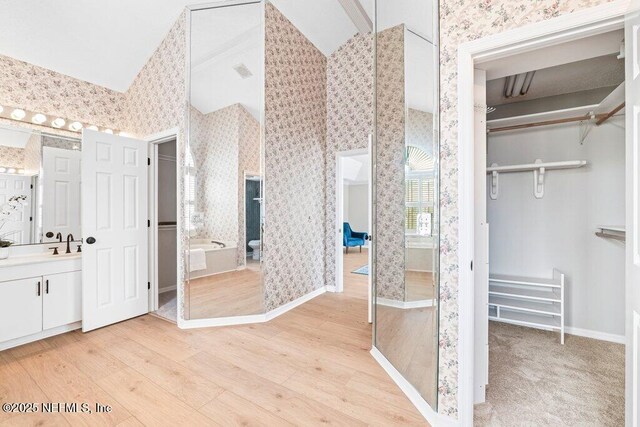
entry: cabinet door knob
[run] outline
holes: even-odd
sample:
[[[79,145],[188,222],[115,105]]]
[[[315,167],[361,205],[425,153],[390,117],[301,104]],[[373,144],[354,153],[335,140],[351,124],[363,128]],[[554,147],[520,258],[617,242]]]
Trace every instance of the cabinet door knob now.
[[[88,237],[86,240],[87,244],[94,244],[96,241],[97,240],[93,237]]]

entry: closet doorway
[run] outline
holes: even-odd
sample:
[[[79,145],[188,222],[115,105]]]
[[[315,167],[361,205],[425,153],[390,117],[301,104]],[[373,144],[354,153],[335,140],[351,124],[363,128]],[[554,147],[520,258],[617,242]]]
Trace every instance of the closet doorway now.
[[[336,199],[335,204],[336,226],[335,242],[336,258],[336,292],[354,293],[359,294],[358,289],[366,285],[368,300],[368,321],[372,322],[371,305],[372,298],[371,287],[371,226],[372,222],[371,213],[371,158],[369,149],[357,149],[336,153]]]
[[[149,164],[150,200],[150,257],[150,304],[151,312],[162,318],[177,323],[177,310],[178,298],[177,294],[178,272],[177,265],[179,257],[177,249],[178,245],[177,210],[177,133],[170,130],[165,136],[158,136],[151,140]]]
[[[638,34],[625,27],[625,7],[610,5],[598,14],[556,21],[539,29],[547,37],[530,43],[537,31],[515,30],[496,41],[480,40],[461,50],[461,88],[460,141],[473,141],[473,148],[460,144],[461,165],[473,165],[473,173],[461,177],[461,194],[466,201],[461,208],[461,266],[468,254],[472,262],[469,274],[461,267],[461,283],[473,283],[470,301],[466,284],[461,291],[463,354],[473,349],[471,360],[464,357],[461,370],[472,369],[473,388],[462,383],[464,400],[472,398],[475,406],[475,422],[479,425],[529,423],[620,425],[625,424],[625,402],[631,405],[630,380],[630,348],[628,308],[634,304],[629,285],[634,267],[629,259],[635,219],[633,214],[636,168],[633,146],[637,146],[638,95],[636,82]],[[475,105],[475,122],[465,107]],[[475,73],[466,73],[465,66],[474,65]],[[473,211],[473,224],[466,222],[468,213]],[[469,240],[473,246],[466,252]]]

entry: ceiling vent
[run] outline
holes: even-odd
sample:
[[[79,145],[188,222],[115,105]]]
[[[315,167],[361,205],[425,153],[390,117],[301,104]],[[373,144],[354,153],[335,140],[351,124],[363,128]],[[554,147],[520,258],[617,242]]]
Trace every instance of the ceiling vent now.
[[[233,67],[234,70],[239,74],[242,79],[246,79],[252,76],[254,76],[253,75],[249,69],[247,68],[245,64],[238,64]]]
[[[535,71],[531,71],[524,73],[518,74],[506,77],[504,89],[503,96],[508,99],[526,95],[529,91],[533,78],[535,74]]]

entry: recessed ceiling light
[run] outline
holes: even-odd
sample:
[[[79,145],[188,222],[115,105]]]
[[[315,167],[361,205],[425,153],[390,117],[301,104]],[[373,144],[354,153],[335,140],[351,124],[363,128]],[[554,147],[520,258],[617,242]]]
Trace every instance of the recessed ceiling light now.
[[[79,122],[74,122],[69,125],[69,129],[75,132],[76,132],[80,131],[83,127],[83,125]]]
[[[47,119],[47,117],[43,114],[37,113],[39,114],[35,114],[32,118],[32,122],[38,125],[43,124]]]
[[[98,131],[98,127],[94,125],[90,125],[92,126],[88,126],[87,129],[95,131]]]
[[[7,171],[7,173],[12,174],[16,172],[16,169],[14,168],[9,168]]]
[[[22,120],[26,116],[26,112],[24,110],[20,109],[14,109],[12,113],[11,114],[11,118],[12,118],[16,120]]]
[[[108,134],[113,134],[113,130],[109,129],[105,129],[104,132]]]
[[[60,128],[64,126],[66,122],[64,119],[60,118],[57,118],[51,122],[52,126],[56,128]]]

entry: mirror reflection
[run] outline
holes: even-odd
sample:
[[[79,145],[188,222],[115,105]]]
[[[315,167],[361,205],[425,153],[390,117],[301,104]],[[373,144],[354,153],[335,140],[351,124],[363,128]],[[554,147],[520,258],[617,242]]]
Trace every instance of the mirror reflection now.
[[[80,202],[80,140],[45,134],[27,129],[7,127],[1,127],[0,133],[0,243],[3,247],[21,245],[81,239]]]
[[[376,56],[377,94],[377,164],[376,181],[377,213],[375,329],[375,345],[394,366],[419,392],[426,401],[435,409],[437,401],[438,339],[438,203],[437,66],[437,52],[432,40],[434,39],[432,2],[417,1],[397,2],[390,0],[377,0]]]
[[[264,219],[261,157],[263,69],[262,4],[246,4],[242,5],[191,11],[191,60],[190,121],[188,159],[189,167],[186,194],[189,223],[189,280],[187,294],[189,319],[210,318],[256,314],[264,312],[261,264],[262,260],[262,226]]]

